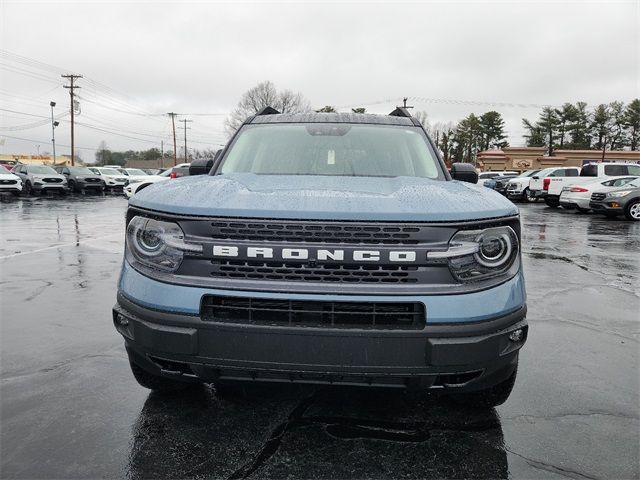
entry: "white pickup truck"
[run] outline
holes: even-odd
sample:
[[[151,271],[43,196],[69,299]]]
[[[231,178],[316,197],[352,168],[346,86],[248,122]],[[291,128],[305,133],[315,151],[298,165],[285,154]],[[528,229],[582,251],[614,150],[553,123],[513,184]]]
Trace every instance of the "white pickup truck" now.
[[[529,184],[530,196],[537,199],[543,199],[548,206],[555,207],[559,206],[559,196],[555,199],[547,195],[552,181],[557,182],[562,180],[563,184],[565,180],[575,179],[579,177],[580,171],[580,167],[550,167],[540,171],[532,177]]]
[[[584,166],[581,169],[577,167],[553,167],[546,169],[540,171],[537,175],[533,176],[529,187],[533,194],[538,198],[543,198],[546,204],[551,207],[556,207],[560,205],[560,196],[564,187],[585,184],[591,182],[597,178],[604,178],[616,176],[628,176],[640,175],[640,165],[620,162],[616,163],[612,162],[605,162],[603,163],[591,163]]]

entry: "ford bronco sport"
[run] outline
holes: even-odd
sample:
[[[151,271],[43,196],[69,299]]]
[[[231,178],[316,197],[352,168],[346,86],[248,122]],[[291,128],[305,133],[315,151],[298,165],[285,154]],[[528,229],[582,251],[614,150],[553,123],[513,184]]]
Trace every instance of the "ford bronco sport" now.
[[[147,188],[131,198],[126,218],[126,248],[113,317],[115,328],[123,335],[133,374],[141,385],[155,390],[174,389],[196,382],[213,383],[223,391],[243,382],[293,382],[442,391],[461,401],[490,407],[505,402],[515,381],[519,351],[527,337],[525,290],[520,254],[520,225],[518,208],[498,193],[474,184],[478,175],[470,164],[454,164],[450,174],[421,124],[402,107],[387,115],[353,114],[280,114],[269,108],[248,119],[215,159],[209,175],[187,177]]]

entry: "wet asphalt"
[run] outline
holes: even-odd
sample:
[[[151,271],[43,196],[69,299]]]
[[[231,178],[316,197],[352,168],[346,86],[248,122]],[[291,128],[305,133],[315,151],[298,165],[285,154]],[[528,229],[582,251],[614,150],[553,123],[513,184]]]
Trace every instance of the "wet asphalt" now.
[[[258,389],[243,399],[218,399],[211,387],[170,395],[157,395],[138,386],[130,372],[122,340],[113,328],[111,318],[123,248],[125,199],[116,195],[0,199],[0,374],[0,477],[7,478],[545,478],[601,479],[640,477],[639,458],[640,223],[551,209],[539,204],[522,206],[524,264],[528,294],[530,337],[521,355],[518,380],[509,402],[487,413],[464,411],[430,397],[364,389],[342,389],[306,386]]]

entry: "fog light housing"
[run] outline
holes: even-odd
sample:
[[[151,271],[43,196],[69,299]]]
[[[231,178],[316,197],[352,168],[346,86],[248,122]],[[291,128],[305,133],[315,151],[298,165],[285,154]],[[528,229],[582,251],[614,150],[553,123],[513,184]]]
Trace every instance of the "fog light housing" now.
[[[616,202],[611,202],[610,206],[612,207],[610,208],[620,208],[620,204],[619,204]]]
[[[517,343],[523,341],[524,337],[524,329],[519,329],[515,330],[509,334],[509,340],[515,343]]]
[[[127,326],[129,323],[128,319],[124,316],[122,314],[118,314],[116,318],[117,321],[119,325],[123,326]]]

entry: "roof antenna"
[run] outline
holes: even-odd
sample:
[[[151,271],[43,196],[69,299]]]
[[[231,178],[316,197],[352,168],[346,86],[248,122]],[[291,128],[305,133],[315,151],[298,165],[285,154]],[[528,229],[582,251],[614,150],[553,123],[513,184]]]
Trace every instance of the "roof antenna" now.
[[[415,108],[413,106],[409,106],[407,105],[408,97],[404,97],[403,100],[403,107],[397,106],[396,105],[396,109],[389,114],[390,116],[394,116],[411,118],[412,116],[408,109],[413,108]]]

